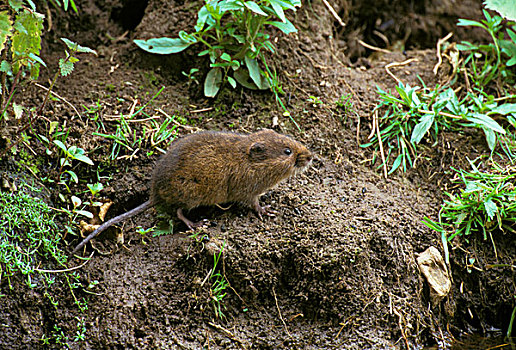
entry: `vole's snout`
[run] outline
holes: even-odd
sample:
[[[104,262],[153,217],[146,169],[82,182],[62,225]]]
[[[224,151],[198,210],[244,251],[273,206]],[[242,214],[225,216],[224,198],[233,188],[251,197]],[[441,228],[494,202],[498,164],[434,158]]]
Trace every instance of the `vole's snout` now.
[[[295,166],[299,168],[304,168],[308,166],[311,162],[313,157],[311,153],[308,151],[301,153],[297,155]]]

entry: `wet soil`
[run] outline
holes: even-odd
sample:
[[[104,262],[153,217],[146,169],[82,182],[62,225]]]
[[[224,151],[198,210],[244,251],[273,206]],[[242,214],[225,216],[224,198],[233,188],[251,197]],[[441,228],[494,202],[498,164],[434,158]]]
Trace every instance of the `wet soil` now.
[[[193,27],[200,2],[150,0],[144,10],[133,1],[99,1],[81,3],[79,16],[50,10],[53,28],[45,34],[42,55],[48,65],[39,82],[47,87],[64,49],[58,38],[63,36],[98,50],[99,56],[82,56],[71,77],[59,80],[53,90],[62,97],[49,103],[34,132],[45,133],[46,121],[56,121],[70,132],[68,142],[86,150],[96,166],[75,168],[84,181],[71,188],[73,194],[85,190],[85,183],[103,182],[102,200],[115,202],[107,214],[111,218],[146,201],[150,174],[159,154],[147,141],[135,152],[122,152],[116,161],[106,161],[111,143],[94,132],[114,132],[120,115],[145,105],[164,85],[165,89],[145,108],[146,117],[164,121],[167,115],[181,117],[188,126],[177,126],[178,136],[199,130],[231,130],[247,133],[262,128],[273,128],[301,141],[317,155],[310,169],[273,189],[261,198],[262,205],[271,205],[278,213],[275,217],[260,219],[246,208],[236,205],[229,208],[197,208],[188,214],[192,220],[208,219],[209,225],[193,237],[183,224],[174,221],[174,234],[142,237],[135,229],[139,226],[147,228],[160,223],[154,208],[124,223],[123,233],[107,232],[93,241],[84,255],[95,252],[92,259],[79,270],[83,287],[98,280],[92,294],[87,288],[76,290],[77,297],[87,299],[88,310],[80,314],[66,285],[60,283],[54,288],[61,304],[53,308],[43,290],[29,289],[23,281],[13,281],[15,288],[9,289],[6,281],[2,281],[0,348],[44,348],[40,339],[58,324],[67,335],[76,333],[78,317],[86,318],[86,340],[69,344],[78,349],[350,349],[417,348],[438,344],[470,331],[485,334],[507,326],[513,303],[514,271],[467,271],[465,262],[473,253],[483,265],[496,261],[492,248],[464,244],[451,250],[452,293],[439,304],[431,305],[428,288],[416,264],[417,255],[432,245],[442,251],[439,235],[422,224],[423,217],[436,218],[450,179],[449,168],[460,166],[488,150],[483,136],[475,131],[444,135],[438,145],[423,145],[426,160],[404,174],[395,172],[385,180],[371,150],[360,147],[371,131],[371,113],[377,102],[376,87],[392,90],[396,82],[386,73],[385,64],[416,58],[409,64],[391,69],[405,84],[435,86],[442,77],[431,72],[437,61],[434,45],[439,38],[455,30],[456,17],[480,18],[481,2],[468,2],[467,15],[450,2],[425,1],[416,8],[381,1],[374,10],[353,1],[337,1],[336,10],[350,27],[341,28],[321,1],[306,2],[292,18],[299,32],[288,37],[273,32],[278,50],[274,63],[286,94],[283,98],[299,129],[282,112],[271,93],[224,87],[215,100],[204,98],[198,84],[187,83],[182,73],[199,66],[205,75],[206,64],[192,48],[174,56],[158,57],[142,52],[132,43],[132,39],[176,35],[181,29]],[[209,277],[213,267],[213,255],[223,249],[218,269],[229,283],[222,307],[225,318],[216,317]],[[42,102],[45,91],[32,83],[16,96],[17,102],[31,108]],[[501,234],[496,237],[499,260],[516,252],[514,237]],[[31,142],[33,153],[40,155],[50,176],[57,171],[57,158],[45,157],[45,147]],[[357,36],[368,43],[394,50],[390,54],[374,55],[356,41]],[[376,41],[371,33],[377,28],[391,41],[404,43],[401,49]],[[14,157],[0,160],[3,171],[17,169]],[[340,109],[334,102],[347,95],[354,106]],[[49,186],[52,203],[58,203],[60,187]],[[97,122],[84,111],[100,105]],[[65,240],[70,251],[80,239],[69,235]],[[147,121],[130,124],[138,136]],[[418,19],[411,28],[407,14]],[[71,259],[70,267],[83,262]]]

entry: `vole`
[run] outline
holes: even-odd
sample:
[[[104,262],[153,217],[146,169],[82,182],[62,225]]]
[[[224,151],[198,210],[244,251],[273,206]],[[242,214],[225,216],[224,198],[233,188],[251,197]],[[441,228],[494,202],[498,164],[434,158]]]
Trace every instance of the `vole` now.
[[[263,214],[270,214],[259,203],[259,196],[280,182],[307,168],[312,159],[312,154],[305,146],[289,137],[277,133],[271,130],[266,129],[247,135],[229,132],[201,132],[187,135],[174,141],[168,149],[166,154],[157,162],[152,175],[150,187],[150,199],[139,206],[104,223],[84,239],[71,253],[74,254],[93,238],[111,226],[134,216],[153,206],[170,213],[176,210],[177,215],[191,230],[198,225],[187,219],[183,213],[183,209],[189,210],[196,207],[235,202],[240,202],[254,209],[261,218]]]

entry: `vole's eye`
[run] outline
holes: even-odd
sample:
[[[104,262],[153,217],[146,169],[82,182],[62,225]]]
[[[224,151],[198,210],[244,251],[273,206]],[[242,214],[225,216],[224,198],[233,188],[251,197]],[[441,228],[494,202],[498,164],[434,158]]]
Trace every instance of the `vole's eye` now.
[[[284,152],[286,155],[290,155],[292,154],[292,150],[289,148],[285,148]]]

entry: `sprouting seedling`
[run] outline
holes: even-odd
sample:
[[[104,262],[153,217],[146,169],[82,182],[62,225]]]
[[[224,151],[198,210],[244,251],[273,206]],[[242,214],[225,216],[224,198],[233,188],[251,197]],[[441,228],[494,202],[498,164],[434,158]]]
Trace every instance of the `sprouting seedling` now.
[[[87,47],[78,44],[65,38],[60,38],[67,46],[68,50],[65,50],[65,58],[61,58],[59,61],[59,69],[56,73],[48,90],[44,100],[42,104],[38,109],[37,114],[40,114],[43,109],[44,108],[55,83],[60,75],[64,77],[70,75],[74,68],[74,64],[80,60],[76,56],[77,53],[88,53],[92,54],[97,55],[96,51]]]

